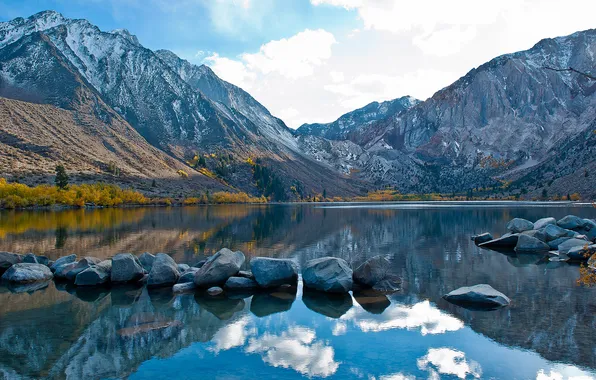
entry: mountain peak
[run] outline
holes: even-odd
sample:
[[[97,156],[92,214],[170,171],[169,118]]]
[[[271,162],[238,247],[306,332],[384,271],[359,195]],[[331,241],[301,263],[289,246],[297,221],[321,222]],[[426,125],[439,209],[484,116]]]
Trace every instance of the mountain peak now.
[[[122,28],[118,29],[115,29],[110,32],[111,34],[118,35],[122,36],[130,42],[134,44],[139,46],[141,45],[139,41],[138,40],[137,36],[131,33],[126,29]]]
[[[60,13],[56,11],[52,10],[46,10],[37,13],[29,17],[28,20],[34,22],[39,30],[43,30],[51,28],[65,23],[67,19]]]

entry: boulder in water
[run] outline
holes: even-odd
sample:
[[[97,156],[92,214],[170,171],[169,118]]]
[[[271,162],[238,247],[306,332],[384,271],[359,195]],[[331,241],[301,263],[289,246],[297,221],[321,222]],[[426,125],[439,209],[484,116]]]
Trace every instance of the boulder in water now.
[[[259,286],[265,288],[276,287],[285,284],[293,284],[297,283],[298,277],[298,267],[294,261],[287,259],[281,259],[262,257],[256,257],[251,260],[251,269],[255,279]]]
[[[223,285],[229,277],[235,276],[239,271],[245,261],[245,256],[241,251],[233,252],[225,247],[207,260],[206,262],[196,273],[194,281],[197,286],[202,287],[210,287],[214,285]]]
[[[569,238],[574,237],[577,233],[560,227],[556,225],[547,225],[543,230],[546,236],[546,241],[549,242],[563,237],[567,237]]]
[[[562,243],[558,246],[559,253],[564,254],[568,254],[568,253],[572,248],[577,247],[582,247],[587,246],[590,244],[588,241],[581,239],[572,238]]]
[[[478,245],[495,239],[494,238],[489,232],[488,232],[486,232],[481,234],[472,236],[472,238],[471,238],[477,246]]]
[[[0,252],[0,272],[5,270],[11,267],[12,265],[23,262],[23,258],[21,255],[13,253],[7,252]]]
[[[549,245],[542,241],[536,238],[522,233],[519,237],[517,244],[514,250],[519,253],[533,253],[542,252],[547,253],[550,249]]]
[[[138,259],[141,264],[145,270],[145,271],[150,272],[152,267],[155,260],[155,255],[152,254],[148,252],[145,252],[140,255]]]
[[[360,265],[353,273],[353,280],[365,287],[373,288],[379,291],[385,291],[390,292],[398,290],[402,280],[398,276],[391,274],[391,262],[381,255],[377,255],[369,259]]]
[[[2,279],[9,282],[25,284],[24,283],[42,282],[51,279],[53,275],[49,268],[44,265],[36,263],[17,263],[13,265],[3,274]]]
[[[520,233],[525,231],[534,229],[534,224],[528,220],[520,218],[514,218],[507,224],[506,228],[512,233]]]
[[[137,257],[130,253],[119,253],[113,257],[112,262],[111,279],[112,283],[120,283],[135,282],[139,280],[144,276],[145,272],[141,262]]]
[[[191,267],[183,273],[182,273],[177,282],[179,284],[191,282],[195,283],[194,282],[194,278],[199,268],[197,268]]]
[[[212,287],[207,290],[207,294],[211,296],[216,296],[221,294],[222,292],[223,294],[223,289],[219,287]]]
[[[484,243],[479,244],[479,247],[491,249],[513,249],[516,245],[520,234],[506,234],[501,237]]]
[[[97,258],[93,257],[85,257],[77,263],[65,274],[65,278],[70,281],[74,281],[79,273],[92,266],[97,264],[101,262],[101,260]]]
[[[570,230],[574,230],[583,227],[585,223],[584,219],[578,217],[573,215],[568,215],[563,218],[557,221],[557,225],[562,228]]]
[[[58,259],[51,265],[50,269],[54,272],[56,271],[56,268],[61,266],[67,264],[75,262],[77,257],[75,254],[70,254],[72,255],[65,256]]]
[[[241,277],[230,277],[226,282],[224,286],[225,290],[236,291],[241,291],[257,289],[260,285],[254,280],[249,278]]]
[[[489,285],[485,284],[480,284],[468,287],[462,287],[451,292],[443,296],[444,299],[451,303],[465,307],[484,309],[494,309],[509,305],[510,299],[502,293],[496,290]]]
[[[567,256],[572,260],[577,261],[586,261],[596,254],[596,244],[588,245],[590,243],[586,243],[586,245],[582,246],[576,246],[572,248],[567,252]]]
[[[541,229],[546,226],[549,225],[556,225],[556,219],[552,217],[545,217],[547,218],[542,218],[534,222],[534,229],[537,230]]]
[[[353,285],[353,272],[345,260],[339,258],[329,257],[325,257],[317,259],[310,260],[303,270],[302,276],[305,287],[320,291],[338,293],[344,293],[350,291]]]
[[[164,253],[158,253],[152,267],[147,279],[147,286],[152,287],[170,286],[176,283],[180,275],[178,269],[177,265],[173,259],[168,255]]]
[[[111,274],[112,262],[111,260],[104,260],[99,263],[88,268],[78,274],[75,279],[75,285],[82,286],[96,286],[105,284],[109,282]]]
[[[174,285],[172,289],[173,293],[181,293],[188,292],[192,291],[196,289],[196,284],[195,286],[194,282],[190,281],[191,282],[179,283]]]

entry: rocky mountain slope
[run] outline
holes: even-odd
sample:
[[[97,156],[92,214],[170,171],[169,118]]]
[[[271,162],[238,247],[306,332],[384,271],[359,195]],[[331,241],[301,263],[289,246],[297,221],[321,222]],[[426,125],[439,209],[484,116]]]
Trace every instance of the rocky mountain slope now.
[[[380,102],[373,102],[363,107],[345,114],[332,123],[324,123],[304,124],[296,130],[296,135],[306,135],[322,137],[332,140],[343,140],[348,138],[351,133],[358,129],[362,129],[376,121],[384,119],[388,116],[395,115],[412,107],[421,101],[409,96],[405,96],[400,98],[388,101]]]
[[[208,156],[208,161],[203,168],[195,168],[225,184],[254,194],[264,191],[252,180],[252,167],[245,161],[249,158],[256,159],[274,173],[287,196],[293,196],[290,187],[299,183],[305,194],[316,193],[328,188],[341,195],[355,194],[355,187],[345,177],[301,152],[292,134],[282,121],[274,117],[246,92],[220,79],[208,68],[194,66],[165,51],[154,52],[143,47],[135,37],[125,30],[105,32],[85,20],[70,20],[53,11],[45,11],[25,19],[21,18],[0,24],[0,95],[29,102],[49,104],[71,111],[81,83],[92,93],[125,120],[149,143],[179,161],[187,162],[197,156]],[[99,119],[110,124],[111,118],[98,114]]]
[[[351,159],[359,178],[381,185],[391,184],[403,192],[452,192],[481,187],[501,187],[504,181],[518,178],[519,174],[541,169],[543,161],[566,161],[569,168],[574,167],[560,150],[578,136],[577,143],[584,143],[580,134],[589,134],[596,116],[596,81],[574,71],[556,71],[549,68],[571,68],[586,73],[593,73],[596,66],[596,30],[588,30],[563,37],[542,40],[529,50],[500,56],[473,70],[426,101],[417,104],[405,111],[393,113],[385,118],[356,128],[346,138],[363,149]],[[346,158],[331,144],[325,145],[315,140],[306,144],[316,157],[329,156],[328,165],[342,168]],[[579,184],[585,196],[595,195],[596,191]]]

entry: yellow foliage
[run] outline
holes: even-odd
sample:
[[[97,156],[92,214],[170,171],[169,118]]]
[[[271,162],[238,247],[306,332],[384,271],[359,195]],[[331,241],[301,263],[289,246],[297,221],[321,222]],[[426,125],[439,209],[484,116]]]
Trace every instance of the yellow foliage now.
[[[570,199],[573,201],[578,201],[582,198],[581,197],[579,193],[574,193],[570,195]]]
[[[184,178],[188,178],[188,173],[183,170],[179,170],[178,169],[177,174],[181,176],[180,177]]]
[[[263,196],[259,197],[251,197],[247,194],[243,192],[238,193],[220,192],[215,192],[211,197],[210,202],[218,204],[227,203],[266,203],[267,199]]]
[[[255,163],[251,157],[248,157],[246,160],[246,161],[249,165],[254,166],[255,164]]]
[[[10,209],[37,206],[50,206],[55,204],[82,207],[86,204],[91,204],[101,206],[117,206],[123,204],[145,204],[149,201],[145,196],[138,192],[130,190],[124,190],[114,185],[99,183],[94,184],[72,185],[63,191],[55,186],[41,185],[34,187],[30,187],[26,185],[17,183],[8,183],[4,178],[0,178],[0,208],[6,208]]]

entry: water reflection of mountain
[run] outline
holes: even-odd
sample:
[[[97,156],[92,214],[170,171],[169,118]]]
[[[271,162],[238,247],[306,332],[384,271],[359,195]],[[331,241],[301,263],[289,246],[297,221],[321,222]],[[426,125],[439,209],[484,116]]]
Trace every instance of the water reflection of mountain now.
[[[42,253],[83,252],[90,255],[107,257],[117,252],[165,251],[170,253],[179,261],[191,262],[224,246],[242,250],[248,255],[295,257],[301,265],[312,258],[328,255],[342,257],[355,266],[368,257],[383,253],[391,259],[394,272],[404,278],[403,293],[391,297],[413,297],[418,304],[427,298],[477,331],[500,343],[534,350],[549,360],[568,362],[596,368],[596,342],[592,336],[592,327],[596,324],[594,290],[575,287],[578,272],[576,267],[545,264],[534,258],[509,256],[476,248],[469,239],[470,234],[487,231],[500,234],[508,220],[514,217],[537,219],[546,215],[558,217],[571,213],[594,218],[594,209],[544,208],[442,208],[432,209],[318,208],[314,206],[280,205],[270,207],[252,206],[232,206],[133,210],[125,217],[112,214],[113,223],[99,226],[77,224],[68,226],[63,248],[55,249],[56,230],[36,228],[7,232],[1,243],[0,249],[24,252],[31,250]],[[513,299],[511,307],[490,313],[472,312],[449,305],[441,299],[442,295],[458,287],[487,282]],[[102,326],[101,313],[117,313],[120,323],[117,330],[126,328],[126,319],[132,315],[131,308],[96,310],[87,304],[56,296],[57,306],[37,296],[38,293],[53,294],[51,288],[29,295],[31,304],[49,308],[68,320],[79,318],[82,330],[97,325],[107,329],[112,317],[105,316]],[[194,338],[178,342],[178,349],[194,339],[205,339],[230,322],[227,308],[221,313],[209,305],[200,305],[200,299],[181,305],[170,304],[170,299],[148,294],[140,296],[152,308],[161,303],[165,319],[182,321],[183,330],[201,311],[212,319],[213,332],[200,331]],[[253,305],[237,303],[231,311],[254,308],[254,315],[269,315],[289,310],[294,300],[281,297],[272,302],[269,295],[253,299]],[[308,301],[311,309],[341,319],[354,311],[341,300],[326,306],[314,299]],[[23,304],[13,300],[0,303],[1,320],[0,347],[8,347],[16,333],[9,333],[14,326],[4,320],[6,304]],[[367,307],[385,317],[389,313],[418,312],[392,309],[381,300],[375,299]],[[60,352],[60,338],[39,339],[50,346],[41,348],[39,352]],[[50,366],[37,366],[49,374]],[[116,345],[120,343],[107,340],[106,345]],[[27,313],[24,308],[13,315]],[[117,300],[111,293],[106,299]],[[2,293],[1,297],[18,297]],[[32,325],[31,330],[43,328]]]

